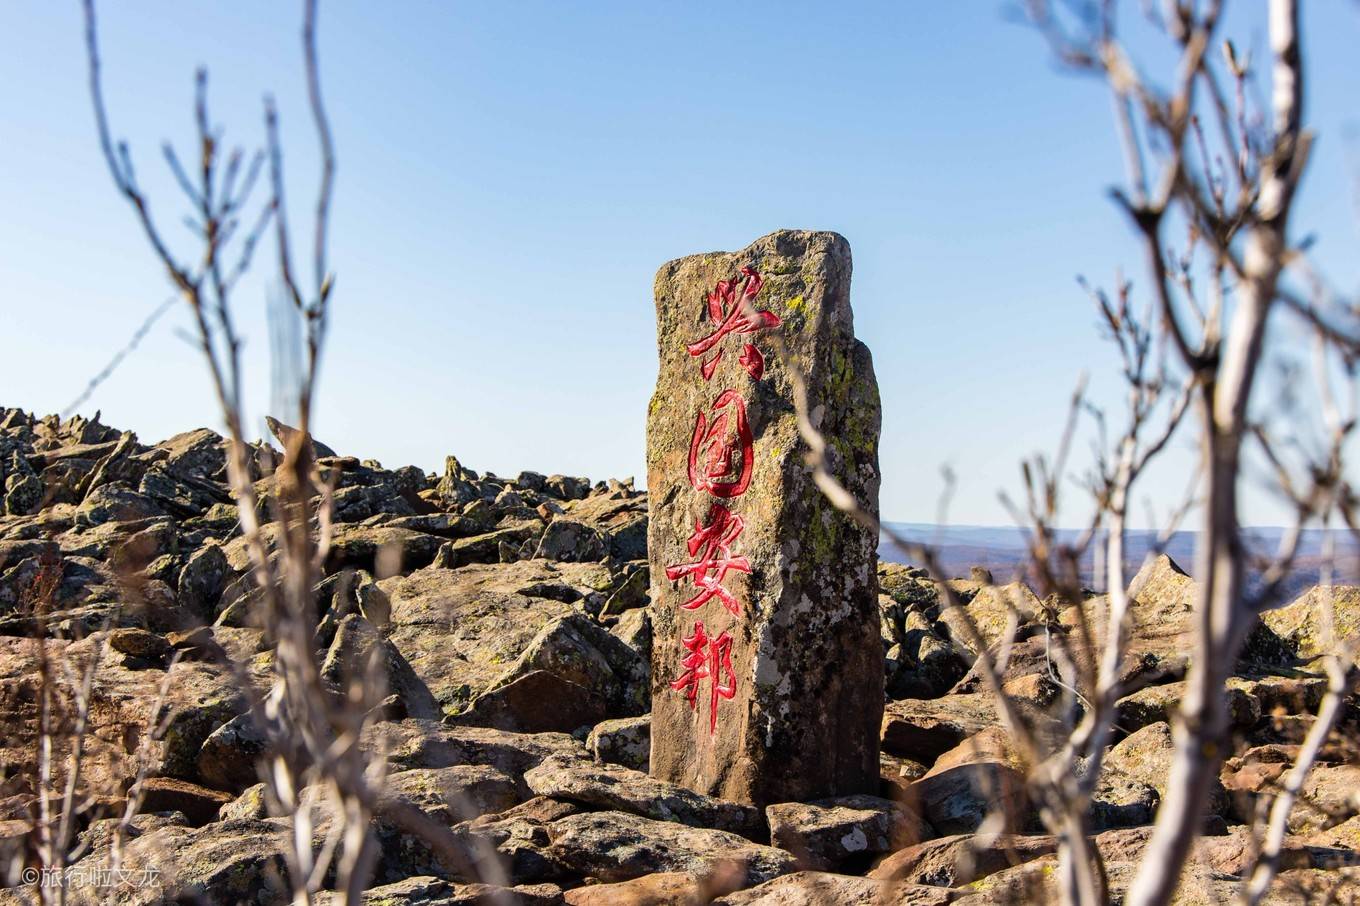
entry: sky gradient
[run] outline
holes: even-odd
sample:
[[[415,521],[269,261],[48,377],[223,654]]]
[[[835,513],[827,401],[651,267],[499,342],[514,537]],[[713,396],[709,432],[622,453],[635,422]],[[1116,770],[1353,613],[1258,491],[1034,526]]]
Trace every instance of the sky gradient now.
[[[1054,447],[1077,376],[1087,370],[1097,399],[1113,400],[1117,373],[1075,275],[1109,285],[1121,264],[1141,288],[1138,247],[1105,191],[1122,176],[1108,98],[1101,84],[1060,73],[1038,36],[986,1],[961,3],[411,3],[322,3],[322,75],[340,158],[330,256],[338,277],[315,433],[339,451],[438,471],[447,452],[474,468],[644,478],[644,419],[657,368],[651,280],[661,262],[694,252],[737,249],[775,228],[834,229],[853,247],[856,332],[873,350],[884,405],[882,513],[891,520],[935,521],[946,463],[960,479],[947,516],[952,523],[1007,524],[997,491],[1017,489],[1019,457]],[[77,2],[0,4],[0,79],[6,84],[0,184],[0,404],[60,412],[170,290],[99,157],[87,91]],[[195,66],[209,67],[214,119],[248,147],[262,142],[261,95],[272,90],[281,110],[295,226],[316,190],[294,4],[104,3],[101,20],[106,93],[115,134],[127,138],[157,215],[175,237],[182,205],[159,155],[163,138],[188,147]],[[1297,210],[1299,230],[1317,231],[1317,254],[1344,287],[1358,283],[1353,169],[1360,12],[1352,3],[1308,4],[1303,43],[1312,68],[1307,117],[1321,136]],[[218,420],[202,361],[182,337],[190,318],[174,309],[82,409],[149,442]],[[257,425],[271,403],[267,297],[275,260],[267,251],[236,297],[247,345],[248,415]],[[1180,499],[1188,433],[1143,490],[1157,508]],[[1266,41],[1258,3],[1241,3],[1229,31],[1260,54]],[[1258,493],[1248,499],[1249,522],[1280,523],[1281,507]]]

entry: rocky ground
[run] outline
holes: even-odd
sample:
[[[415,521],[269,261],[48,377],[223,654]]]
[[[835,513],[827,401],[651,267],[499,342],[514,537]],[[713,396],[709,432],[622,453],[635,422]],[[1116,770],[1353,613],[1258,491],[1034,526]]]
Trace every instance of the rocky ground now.
[[[380,637],[391,700],[364,742],[388,761],[386,793],[452,830],[467,856],[457,866],[381,820],[375,830],[384,843],[370,902],[466,903],[987,904],[1054,900],[1054,846],[1027,801],[1023,766],[1009,741],[931,582],[909,567],[880,567],[882,627],[887,685],[880,795],[752,808],[703,796],[648,777],[650,624],[647,609],[646,495],[625,483],[523,473],[513,479],[475,473],[450,457],[441,476],[340,456],[318,444],[319,466],[335,479],[335,530],[318,597],[317,649],[330,676],[356,637]],[[47,673],[69,703],[82,665],[107,644],[94,678],[81,780],[81,867],[108,861],[111,823],[128,791],[149,726],[164,724],[124,867],[156,867],[157,884],[120,892],[121,902],[160,903],[198,892],[215,902],[286,903],[286,819],[268,816],[256,764],[261,747],[241,683],[267,688],[273,660],[267,633],[252,617],[256,604],[218,435],[202,429],[150,446],[95,421],[43,419],[0,409],[0,854],[14,877],[0,903],[30,894],[18,871],[31,861],[43,652],[72,669]],[[1323,607],[1312,592],[1269,616],[1253,637],[1231,687],[1236,736],[1184,886],[1184,903],[1227,901],[1252,854],[1247,829],[1255,804],[1291,761],[1322,694]],[[1114,891],[1128,883],[1160,801],[1171,751],[1169,718],[1183,690],[1193,581],[1164,557],[1145,568],[1115,745],[1106,760],[1093,818]],[[1360,762],[1352,743],[1360,714],[1351,706],[1291,819],[1283,873],[1270,902],[1320,902],[1324,891],[1360,897]],[[954,582],[990,642],[1004,632],[1008,601],[1019,601],[1023,625],[1003,679],[1040,732],[1051,724],[1060,686],[1046,654],[1052,633],[1070,632],[1072,612],[1056,613],[1024,587],[999,588],[971,579]],[[1360,588],[1337,590],[1338,631],[1350,636],[1360,622]],[[256,449],[257,490],[266,507],[273,491],[268,449]],[[1000,802],[1011,826],[978,833],[985,814]],[[70,743],[69,717],[55,731],[59,757]]]

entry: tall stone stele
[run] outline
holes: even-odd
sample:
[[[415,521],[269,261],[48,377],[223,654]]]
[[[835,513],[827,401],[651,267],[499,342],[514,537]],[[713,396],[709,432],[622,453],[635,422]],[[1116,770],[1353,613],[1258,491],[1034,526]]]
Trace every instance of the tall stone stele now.
[[[797,428],[790,361],[805,378],[811,420],[828,440],[832,471],[869,512],[878,515],[880,406],[870,352],[854,335],[850,303],[851,253],[845,238],[830,232],[778,231],[735,253],[700,254],[668,262],[657,273],[655,284],[660,366],[647,427],[653,657],[651,774],[697,791],[755,805],[876,791],[884,680],[877,599],[876,538],[830,504],[816,487]]]

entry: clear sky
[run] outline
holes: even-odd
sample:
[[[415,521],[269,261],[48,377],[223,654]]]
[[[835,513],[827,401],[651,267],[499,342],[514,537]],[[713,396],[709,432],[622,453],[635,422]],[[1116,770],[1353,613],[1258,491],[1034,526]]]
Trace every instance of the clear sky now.
[[[853,245],[856,331],[873,349],[884,404],[882,512],[890,520],[933,521],[945,463],[961,478],[949,516],[954,523],[1006,524],[996,491],[1017,486],[1019,457],[1055,445],[1073,382],[1088,369],[1097,395],[1112,393],[1114,369],[1075,274],[1108,284],[1120,264],[1142,284],[1137,247],[1104,191],[1122,175],[1106,92],[1100,84],[1060,73],[1036,34],[1007,20],[995,2],[322,3],[321,66],[340,157],[331,251],[337,286],[316,434],[341,451],[437,471],[448,452],[475,469],[644,477],[644,419],[656,366],[651,280],[664,260],[698,251],[733,250],[778,227],[838,230]],[[99,159],[86,87],[77,1],[0,3],[0,175],[0,404],[60,411],[170,290]],[[106,90],[115,132],[128,140],[159,217],[173,232],[182,210],[159,154],[164,137],[188,147],[194,67],[209,66],[214,113],[232,141],[261,142],[260,96],[273,90],[284,118],[295,223],[314,194],[314,147],[307,125],[295,3],[104,2],[101,21]],[[1304,39],[1312,75],[1308,117],[1321,135],[1297,223],[1319,235],[1318,254],[1345,286],[1357,284],[1353,135],[1360,120],[1360,8],[1321,0],[1307,5]],[[175,309],[83,408],[149,441],[217,421],[203,365],[183,338],[189,316]],[[262,419],[270,400],[266,251],[237,298],[246,335],[251,419]],[[1263,3],[1239,0],[1231,31],[1242,45],[1264,51]],[[1183,481],[1168,467],[1144,491],[1163,507],[1181,493]],[[1256,494],[1247,515],[1255,522],[1280,522],[1280,508]]]

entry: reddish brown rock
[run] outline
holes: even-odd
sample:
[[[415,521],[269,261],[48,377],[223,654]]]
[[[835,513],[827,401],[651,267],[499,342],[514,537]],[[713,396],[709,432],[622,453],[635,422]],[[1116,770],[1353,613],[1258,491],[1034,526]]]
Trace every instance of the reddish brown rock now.
[[[536,795],[598,808],[629,812],[662,821],[672,821],[691,826],[717,829],[754,837],[761,833],[763,822],[759,811],[754,808],[713,798],[619,765],[598,764],[571,756],[552,756],[524,774],[524,781]]]
[[[935,839],[907,847],[884,858],[868,876],[873,879],[911,885],[930,885],[944,887],[962,886],[1012,866],[1055,853],[1057,848],[1057,838],[1046,835],[1021,836],[1017,835],[982,836],[960,834]]]
[[[882,722],[882,748],[891,754],[908,757],[929,766],[942,754],[958,745],[966,739],[998,723],[995,697],[990,693],[948,695],[934,700],[906,700],[890,702],[885,709]]]
[[[683,872],[712,884],[730,884],[728,890],[756,884],[795,870],[795,857],[776,848],[755,844],[740,836],[722,831],[689,827],[677,823],[658,821],[613,810],[570,815],[548,825],[552,856],[564,867],[579,875],[590,875],[606,881],[621,881],[659,872]]]
[[[653,637],[651,770],[654,775],[707,794],[757,805],[876,792],[884,677],[873,536],[830,505],[813,482],[796,425],[790,370],[775,352],[781,342],[806,380],[810,417],[827,438],[832,470],[867,510],[877,513],[879,404],[869,351],[854,339],[849,297],[850,251],[845,239],[830,233],[780,231],[737,253],[698,255],[670,262],[657,272],[656,291],[660,371],[648,418],[649,538]]]
[[[1310,589],[1290,604],[1264,615],[1262,620],[1284,640],[1299,658],[1309,659],[1333,652],[1337,641],[1354,637],[1360,624],[1360,587],[1340,585],[1331,588],[1317,587]]]
[[[660,872],[621,882],[591,885],[567,891],[563,896],[567,906],[660,906],[665,903],[680,906],[696,906],[708,900],[703,895],[705,886],[701,880],[682,872]]]
[[[976,830],[987,816],[998,813],[1004,817],[1006,830],[1018,831],[1025,822],[1029,803],[1025,782],[1026,770],[1004,730],[993,727],[982,731],[939,757],[929,772],[910,785],[909,791],[917,797],[922,811],[932,826],[943,834],[967,833]]]
[[[872,796],[857,795],[808,803],[786,803],[769,806],[766,810],[772,844],[797,856],[801,867],[818,871],[835,871],[852,862],[867,866],[872,857],[916,843],[933,836],[933,831],[920,816],[898,803]]]
[[[880,906],[944,906],[954,899],[953,892],[942,888],[884,882],[862,877],[814,871],[802,871],[773,879],[755,887],[714,900],[714,906],[860,906],[865,903]]]
[[[175,811],[183,813],[192,825],[199,826],[218,819],[218,813],[222,806],[233,800],[232,794],[210,789],[187,781],[166,777],[151,777],[145,779],[141,788],[142,796],[141,810],[148,813]]]

